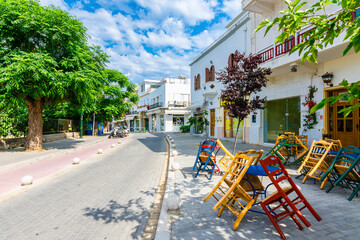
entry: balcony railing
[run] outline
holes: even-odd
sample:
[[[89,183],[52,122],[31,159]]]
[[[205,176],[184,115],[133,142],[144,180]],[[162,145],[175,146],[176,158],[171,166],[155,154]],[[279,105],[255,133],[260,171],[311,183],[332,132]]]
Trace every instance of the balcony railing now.
[[[309,39],[310,35],[311,34],[307,34],[307,33],[315,28],[316,27],[307,27],[309,28],[303,30],[296,33],[296,37],[290,37],[292,38],[286,40],[284,43],[273,46],[273,45],[266,48],[258,53],[262,58],[262,62],[265,62],[269,60],[282,55],[290,51],[294,46],[303,42]],[[360,7],[358,6],[352,15],[352,20],[360,16]],[[334,19],[336,17],[332,17],[334,18],[329,19],[330,21]],[[274,54],[274,48],[275,50],[275,57]]]
[[[156,104],[149,105],[149,111],[151,109],[160,108],[158,107],[163,107],[163,103],[159,102],[160,103],[154,103]]]
[[[168,101],[168,106],[171,107],[186,107],[188,106],[188,102],[186,101]]]

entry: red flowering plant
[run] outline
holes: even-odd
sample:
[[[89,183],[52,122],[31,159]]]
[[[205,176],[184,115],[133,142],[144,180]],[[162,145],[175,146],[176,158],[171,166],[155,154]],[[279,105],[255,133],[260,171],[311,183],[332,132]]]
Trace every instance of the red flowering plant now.
[[[309,91],[308,96],[305,97],[305,102],[302,103],[303,106],[308,106],[308,113],[309,114],[305,115],[304,125],[303,123],[305,133],[308,129],[314,129],[314,125],[315,125],[318,123],[316,113],[312,113],[310,112],[311,108],[317,104],[314,100],[314,93],[318,90],[317,88],[313,86],[309,86]]]

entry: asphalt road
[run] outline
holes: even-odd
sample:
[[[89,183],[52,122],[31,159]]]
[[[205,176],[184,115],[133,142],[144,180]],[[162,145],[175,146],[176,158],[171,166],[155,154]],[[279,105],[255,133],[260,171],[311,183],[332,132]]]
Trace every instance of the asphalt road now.
[[[83,163],[78,167],[64,173],[26,191],[0,202],[0,239],[42,239],[46,240],[59,239],[141,239],[145,225],[149,216],[165,159],[166,146],[162,134],[139,133],[133,135],[121,145],[103,155],[99,155],[95,158]]]

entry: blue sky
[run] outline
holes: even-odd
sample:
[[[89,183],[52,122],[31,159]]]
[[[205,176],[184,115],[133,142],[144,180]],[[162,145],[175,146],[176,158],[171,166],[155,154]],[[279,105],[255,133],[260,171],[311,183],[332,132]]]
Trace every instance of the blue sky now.
[[[110,57],[109,67],[120,71],[135,83],[148,79],[160,80],[165,77],[176,77],[181,74],[189,78],[190,72],[189,63],[205,48],[226,31],[225,26],[237,15],[241,12],[241,0],[111,0],[40,0],[41,5],[48,5],[52,4],[68,11],[82,21],[88,30],[88,34],[91,36],[90,43],[100,45]]]

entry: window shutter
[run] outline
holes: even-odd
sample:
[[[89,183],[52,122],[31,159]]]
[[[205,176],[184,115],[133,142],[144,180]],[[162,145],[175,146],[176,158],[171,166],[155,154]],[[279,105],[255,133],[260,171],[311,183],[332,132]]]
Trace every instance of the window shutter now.
[[[200,83],[201,79],[200,78],[200,74],[198,74],[197,79],[197,89],[200,89]]]
[[[211,73],[210,80],[211,81],[215,81],[215,68],[213,64],[210,69],[210,75]]]
[[[210,75],[209,77],[210,73],[209,75],[209,70],[207,67],[205,70],[205,82],[207,82],[211,79],[209,79]]]

